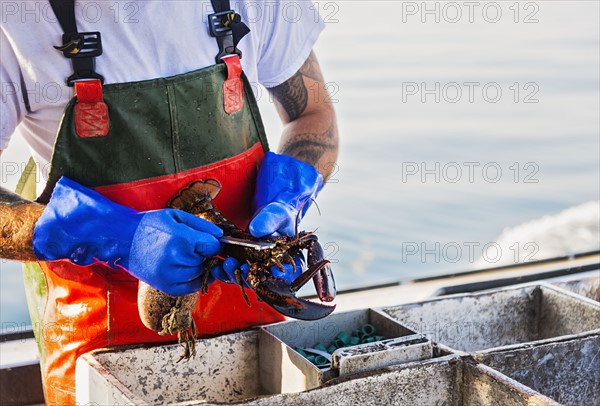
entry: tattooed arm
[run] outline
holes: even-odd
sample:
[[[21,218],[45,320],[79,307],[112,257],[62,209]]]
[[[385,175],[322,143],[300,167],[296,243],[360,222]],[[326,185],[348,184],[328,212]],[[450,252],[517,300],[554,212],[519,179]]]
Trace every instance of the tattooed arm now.
[[[325,83],[315,55],[312,51],[304,64],[292,77],[285,82],[268,90],[273,94],[280,117],[285,124],[278,152],[284,154],[292,156],[316,167],[326,179],[332,173],[338,152],[338,134],[335,113],[326,90]]]
[[[34,227],[45,206],[28,201],[0,186],[0,258],[27,261],[36,259],[33,250],[32,244]]]

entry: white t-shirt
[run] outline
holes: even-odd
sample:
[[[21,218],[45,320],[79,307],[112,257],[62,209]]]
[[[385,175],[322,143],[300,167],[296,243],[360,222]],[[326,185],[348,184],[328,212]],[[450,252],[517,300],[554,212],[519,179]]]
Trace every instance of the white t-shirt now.
[[[103,54],[96,58],[96,72],[104,76],[106,84],[138,81],[184,73],[212,65],[218,52],[217,40],[209,35],[206,15],[214,12],[209,0],[131,1],[77,0],[75,14],[79,32],[100,31],[102,38]],[[73,88],[65,86],[65,78],[72,74],[72,62],[52,47],[61,44],[63,32],[47,0],[13,2],[0,0],[1,12],[0,77],[1,90],[0,129],[0,150],[7,147],[11,136],[22,136],[28,144],[38,167],[45,167],[50,160],[57,131],[64,107],[73,94]],[[258,82],[268,88],[278,85],[292,76],[306,60],[324,25],[311,1],[244,1],[231,1],[231,7],[239,13],[252,31],[242,39],[237,47],[243,52],[242,67],[254,88]],[[27,93],[31,112],[27,112],[24,102],[23,91]]]

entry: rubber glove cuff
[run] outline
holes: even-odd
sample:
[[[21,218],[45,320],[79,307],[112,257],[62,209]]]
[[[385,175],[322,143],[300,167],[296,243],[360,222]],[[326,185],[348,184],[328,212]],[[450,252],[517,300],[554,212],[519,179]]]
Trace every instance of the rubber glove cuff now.
[[[33,235],[33,249],[37,258],[44,261],[67,259],[77,265],[89,265],[96,262],[104,262],[112,268],[127,267],[130,247],[136,230],[142,218],[135,210],[114,203],[100,194],[65,177],[61,177],[55,186],[50,200],[36,224]]]
[[[283,235],[291,236],[295,234],[297,224],[303,217],[323,186],[323,177],[314,166],[286,155],[267,152],[260,167],[257,178],[256,190],[254,198],[254,205],[257,211],[249,226],[250,233],[257,238],[277,233]]]

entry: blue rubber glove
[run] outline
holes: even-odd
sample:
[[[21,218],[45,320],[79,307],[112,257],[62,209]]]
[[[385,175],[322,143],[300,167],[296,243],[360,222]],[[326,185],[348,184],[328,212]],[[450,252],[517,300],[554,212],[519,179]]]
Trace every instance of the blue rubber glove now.
[[[243,282],[246,287],[250,287],[247,278],[248,278],[249,266],[247,263],[242,263],[233,257],[229,257],[224,261],[222,266],[212,268],[211,277],[226,283],[237,283],[235,272],[238,268],[241,269]],[[296,267],[296,272],[291,264],[283,264],[284,272],[283,272],[276,266],[271,267],[271,276],[283,279],[289,284],[299,276],[303,272],[305,265],[304,255],[301,253],[294,258]]]
[[[221,243],[216,239],[223,235],[222,230],[212,223],[182,211],[169,209],[139,212],[111,201],[98,193],[62,176],[56,185],[51,198],[34,229],[33,246],[37,258],[44,261],[67,259],[77,265],[90,265],[94,263],[103,263],[114,269],[124,269],[137,278],[168,294],[177,296],[200,290],[204,271],[203,259],[218,254]]]
[[[267,152],[258,173],[254,204],[257,211],[249,226],[250,233],[256,237],[261,237],[275,234],[293,236],[296,232],[296,226],[310,206],[312,201],[323,187],[323,177],[312,165],[305,163],[289,156]]]

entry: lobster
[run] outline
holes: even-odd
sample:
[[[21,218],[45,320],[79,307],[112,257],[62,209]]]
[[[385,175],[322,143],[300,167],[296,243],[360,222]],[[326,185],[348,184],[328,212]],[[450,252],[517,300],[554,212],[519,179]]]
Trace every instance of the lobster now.
[[[332,302],[336,292],[335,283],[329,261],[324,258],[324,252],[314,232],[298,232],[293,236],[255,238],[249,233],[239,228],[225,218],[221,212],[213,206],[212,202],[222,189],[220,183],[214,179],[207,179],[203,181],[197,181],[182,190],[169,202],[168,206],[191,213],[215,224],[223,229],[224,237],[236,240],[238,244],[224,243],[220,254],[205,261],[205,274],[200,292],[174,297],[153,288],[141,281],[138,291],[138,305],[141,319],[146,326],[162,335],[178,334],[179,342],[184,345],[184,353],[179,360],[192,358],[195,354],[195,342],[197,334],[192,312],[199,294],[208,292],[210,274],[209,270],[229,257],[235,258],[239,261],[248,265],[247,283],[260,299],[285,316],[305,320],[316,320],[327,316],[335,309],[335,305],[327,305],[296,297],[296,292],[312,279],[319,299],[323,302]],[[276,267],[285,273],[284,264],[291,265],[294,274],[298,271],[294,258],[306,250],[308,269],[301,273],[290,283],[271,275],[272,268]],[[238,268],[235,272],[236,279],[248,306],[250,302],[245,292],[242,271]],[[256,249],[256,242],[268,247],[263,249]]]

